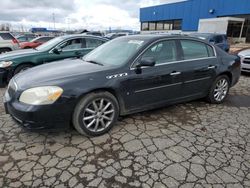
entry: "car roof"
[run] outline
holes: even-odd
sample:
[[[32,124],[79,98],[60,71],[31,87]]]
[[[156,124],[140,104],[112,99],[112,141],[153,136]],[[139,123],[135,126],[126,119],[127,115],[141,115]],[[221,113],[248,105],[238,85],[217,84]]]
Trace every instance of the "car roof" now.
[[[78,37],[93,38],[108,40],[107,38],[102,37],[93,35],[79,34],[74,34],[70,35],[67,35],[59,36],[63,39],[65,39]]]
[[[226,34],[212,33],[190,33],[190,36],[198,36],[205,37],[218,36],[223,36]]]
[[[130,35],[122,37],[120,37],[117,39],[121,38],[125,38],[133,40],[139,40],[150,41],[154,41],[164,39],[187,39],[199,41],[204,43],[208,43],[207,42],[201,39],[194,37],[185,35],[173,34],[140,34],[138,35]]]

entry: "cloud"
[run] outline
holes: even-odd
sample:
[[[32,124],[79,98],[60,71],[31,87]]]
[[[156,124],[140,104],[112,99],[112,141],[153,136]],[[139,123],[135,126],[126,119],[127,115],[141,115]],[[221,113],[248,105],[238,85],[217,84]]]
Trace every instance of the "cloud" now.
[[[16,29],[23,27],[27,28],[34,27],[53,27],[53,12],[55,16],[56,28],[63,29],[81,29],[86,28],[90,30],[104,30],[110,28],[108,27],[117,28],[132,29],[139,30],[140,26],[139,19],[139,11],[140,7],[145,7],[165,3],[177,2],[182,0],[107,0],[94,0],[90,1],[80,0],[5,0],[1,2],[0,23],[9,23]]]

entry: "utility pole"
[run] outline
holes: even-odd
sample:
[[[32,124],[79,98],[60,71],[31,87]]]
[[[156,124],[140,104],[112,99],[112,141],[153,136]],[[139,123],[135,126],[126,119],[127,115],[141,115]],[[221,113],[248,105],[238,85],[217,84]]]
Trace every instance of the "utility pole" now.
[[[52,13],[52,17],[54,26],[54,31],[55,29],[55,13]]]

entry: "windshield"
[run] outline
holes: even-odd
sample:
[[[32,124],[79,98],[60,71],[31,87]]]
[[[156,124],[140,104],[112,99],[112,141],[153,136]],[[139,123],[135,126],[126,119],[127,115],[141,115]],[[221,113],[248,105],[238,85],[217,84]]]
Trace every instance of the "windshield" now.
[[[101,63],[101,64],[105,65],[109,65],[118,66],[123,64],[131,58],[142,46],[144,42],[145,41],[140,40],[136,40],[124,38],[123,39],[119,38],[120,39],[113,40],[109,42],[105,43],[105,44],[97,48],[84,57],[83,58],[84,61]]]
[[[62,37],[59,37],[55,38],[41,45],[34,49],[41,51],[47,51],[54,47],[60,42],[62,41]]]

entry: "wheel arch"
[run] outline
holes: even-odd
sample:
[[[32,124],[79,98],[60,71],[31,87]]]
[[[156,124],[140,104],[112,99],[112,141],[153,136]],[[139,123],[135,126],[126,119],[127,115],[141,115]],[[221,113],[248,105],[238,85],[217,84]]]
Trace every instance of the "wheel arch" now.
[[[14,75],[14,74],[18,67],[19,68],[21,66],[27,65],[36,66],[36,64],[31,62],[26,62],[18,64],[13,68],[12,75],[13,77]]]
[[[120,115],[124,114],[125,110],[124,100],[123,99],[114,88],[107,88],[103,87],[105,88],[98,88],[90,90],[87,92],[79,96],[76,103],[77,105],[79,101],[86,95],[90,93],[97,92],[108,92],[112,94],[117,100],[119,107],[119,113]]]
[[[230,83],[231,86],[233,80],[233,76],[231,72],[227,71],[221,73],[216,77],[224,75],[228,76]]]

